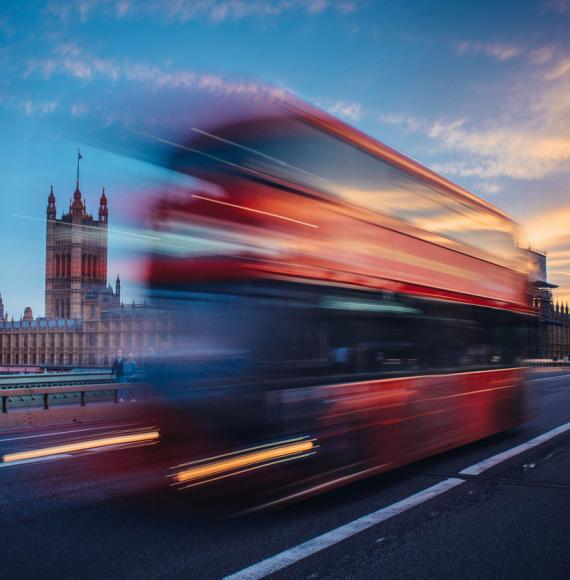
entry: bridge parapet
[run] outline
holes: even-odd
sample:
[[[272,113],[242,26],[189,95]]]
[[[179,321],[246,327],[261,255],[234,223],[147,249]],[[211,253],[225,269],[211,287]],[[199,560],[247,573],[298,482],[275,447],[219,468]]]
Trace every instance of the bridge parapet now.
[[[71,395],[75,395],[81,407],[86,407],[88,400],[88,393],[98,397],[98,401],[111,400],[115,403],[119,403],[119,391],[124,390],[134,391],[139,396],[148,397],[149,385],[143,382],[123,383],[111,382],[105,383],[63,386],[58,385],[35,387],[19,387],[14,388],[4,387],[0,390],[0,396],[2,400],[2,413],[6,415],[14,399],[21,398],[15,404],[20,407],[24,406],[29,407],[42,405],[44,410],[48,410],[56,395],[64,395],[66,399]],[[59,403],[68,404],[74,401],[60,399]]]
[[[0,375],[0,389],[9,388],[67,386],[78,385],[101,384],[111,383],[115,380],[110,371],[94,371],[92,372],[60,373],[30,374],[20,375]]]

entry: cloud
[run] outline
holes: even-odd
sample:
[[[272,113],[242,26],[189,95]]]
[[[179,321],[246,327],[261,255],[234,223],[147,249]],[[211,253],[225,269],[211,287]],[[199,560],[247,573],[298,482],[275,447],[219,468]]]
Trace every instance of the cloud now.
[[[570,222],[570,205],[553,211],[547,211],[526,220],[525,226],[533,245],[547,249],[547,262],[548,280],[560,287],[553,292],[558,300],[570,302],[570,240],[568,226]]]
[[[356,121],[360,120],[364,113],[361,103],[351,102],[338,101],[331,106],[327,107],[328,111],[332,114],[347,118],[352,121]]]
[[[406,132],[415,133],[420,132],[437,144],[437,152],[446,151],[464,156],[448,162],[431,163],[434,169],[447,175],[488,179],[503,177],[528,180],[541,178],[555,171],[567,169],[567,165],[570,160],[570,121],[565,126],[551,119],[547,122],[549,113],[558,118],[553,112],[559,107],[555,99],[551,107],[542,113],[536,122],[525,125],[496,124],[488,128],[481,128],[464,118],[447,121],[440,120],[432,121],[405,114],[382,114],[377,117],[383,123],[401,125]],[[499,184],[481,181],[482,189],[491,195],[499,192]],[[570,113],[570,102],[565,105]]]
[[[558,250],[549,252],[548,256],[550,264],[554,260],[558,260],[566,262],[570,264],[570,248],[565,250]]]
[[[503,177],[524,180],[536,180],[555,173],[570,170],[570,55],[561,53],[553,64],[554,52],[543,47],[544,51],[533,62],[531,58],[511,80],[509,87],[502,90],[495,115],[482,120],[461,117],[454,119],[436,119],[422,118],[410,113],[384,113],[378,116],[379,122],[399,125],[406,133],[419,133],[433,143],[432,154],[441,160],[432,164],[435,169],[449,176],[467,177],[493,181]],[[442,162],[442,153],[448,158]]]
[[[48,80],[55,75],[65,75],[87,83],[98,80],[114,82],[123,81],[144,84],[153,90],[179,88],[185,88],[205,91],[219,95],[260,95],[281,98],[287,94],[285,90],[256,83],[229,79],[219,75],[199,73],[191,70],[172,70],[122,59],[101,58],[88,52],[64,45],[55,48],[53,55],[47,58],[31,59],[25,65],[23,75],[24,79],[37,74]]]
[[[437,141],[440,147],[448,151],[468,154],[464,160],[438,164],[439,170],[448,174],[469,177],[497,178],[506,176],[511,178],[528,180],[541,178],[557,170],[566,169],[566,165],[570,160],[570,133],[557,133],[552,127],[528,126],[499,126],[486,129],[467,127],[464,118],[447,123],[436,121],[427,132],[428,137]]]
[[[21,101],[17,103],[17,108],[21,110],[26,116],[33,116],[38,114],[42,115],[46,115],[54,113],[58,106],[58,103],[55,101],[49,101],[39,102],[28,99],[27,100]]]
[[[349,14],[357,9],[357,2],[349,0],[174,0],[167,2],[156,0],[133,2],[129,0],[82,0],[74,4],[57,0],[52,0],[46,7],[45,13],[65,22],[78,18],[82,22],[95,15],[102,15],[109,18],[146,17],[158,18],[168,22],[184,22],[196,19],[204,18],[216,23],[220,23],[229,20],[239,20],[251,17],[259,18],[274,17],[287,13],[302,12],[311,15],[318,15],[330,10],[342,14]]]
[[[89,111],[89,107],[87,105],[81,104],[74,104],[69,107],[70,112],[73,117],[82,117],[86,115]]]
[[[556,50],[554,46],[544,46],[531,50],[530,54],[529,59],[531,63],[539,65],[551,60],[554,55]]]
[[[483,193],[492,196],[497,194],[502,191],[502,187],[496,182],[481,181],[474,183],[473,187],[474,191],[478,193]]]
[[[570,55],[560,58],[554,66],[545,73],[544,79],[550,81],[559,79],[567,75],[570,71]]]
[[[548,249],[552,251],[551,257],[563,258],[570,255],[569,225],[570,223],[570,205],[551,211],[543,213],[528,220],[525,225],[534,244]]]
[[[380,113],[377,118],[380,123],[390,125],[402,125],[408,133],[414,133],[426,126],[426,121],[418,118],[414,116],[403,113]]]
[[[490,57],[498,61],[508,61],[521,54],[524,51],[520,47],[513,45],[498,43],[490,43],[467,41],[462,41],[457,44],[456,47],[458,54],[463,55],[469,54],[476,55],[482,54]]]

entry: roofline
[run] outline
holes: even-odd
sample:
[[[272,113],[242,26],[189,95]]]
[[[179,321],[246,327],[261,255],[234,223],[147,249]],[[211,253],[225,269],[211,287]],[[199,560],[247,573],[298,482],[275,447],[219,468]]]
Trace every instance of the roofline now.
[[[292,97],[283,103],[285,108],[291,110],[295,115],[312,124],[329,131],[374,155],[387,161],[404,171],[417,177],[430,182],[451,194],[475,204],[516,225],[518,224],[511,216],[499,208],[458,185],[411,158],[386,145],[358,129],[326,112],[295,97]]]

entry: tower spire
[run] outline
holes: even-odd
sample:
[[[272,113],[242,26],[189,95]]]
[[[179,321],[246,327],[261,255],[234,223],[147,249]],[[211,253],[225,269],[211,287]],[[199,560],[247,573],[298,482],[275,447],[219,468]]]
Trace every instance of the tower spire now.
[[[79,147],[78,146],[77,155],[77,174],[76,189],[73,195],[73,200],[70,204],[70,211],[72,216],[76,216],[80,217],[85,214],[85,203],[81,201],[82,195],[80,189],[80,171],[79,162],[82,158]]]

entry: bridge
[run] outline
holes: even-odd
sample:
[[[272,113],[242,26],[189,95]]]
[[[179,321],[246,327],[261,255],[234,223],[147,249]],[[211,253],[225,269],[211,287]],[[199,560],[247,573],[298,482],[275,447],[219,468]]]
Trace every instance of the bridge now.
[[[530,379],[534,402],[533,418],[521,428],[346,487],[284,510],[233,517],[205,515],[183,495],[164,484],[164,475],[153,460],[159,448],[152,434],[153,425],[106,415],[111,409],[132,410],[139,405],[116,405],[112,396],[100,404],[91,399],[94,388],[108,389],[109,383],[56,386],[11,387],[38,390],[38,412],[48,416],[58,411],[57,403],[44,412],[41,396],[48,387],[62,393],[71,388],[86,393],[86,406],[81,408],[81,395],[61,407],[79,410],[97,407],[98,415],[66,424],[3,427],[0,444],[3,457],[35,447],[61,449],[72,438],[94,439],[109,432],[145,435],[137,447],[92,447],[79,454],[60,452],[54,456],[0,463],[0,506],[3,524],[0,529],[3,551],[2,573],[5,577],[112,578],[261,578],[271,574],[276,578],[484,578],[564,577],[570,565],[568,504],[570,500],[570,369],[537,368]],[[11,401],[1,420],[24,413]]]
[[[0,429],[17,425],[54,425],[112,416],[124,413],[122,409],[114,409],[109,403],[119,403],[119,390],[133,391],[142,403],[148,396],[149,387],[140,379],[132,383],[118,383],[109,371],[96,369],[86,372],[68,372],[60,373],[0,375],[0,396],[1,402]]]

